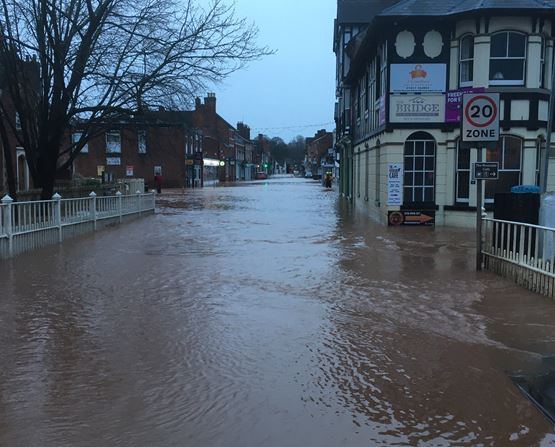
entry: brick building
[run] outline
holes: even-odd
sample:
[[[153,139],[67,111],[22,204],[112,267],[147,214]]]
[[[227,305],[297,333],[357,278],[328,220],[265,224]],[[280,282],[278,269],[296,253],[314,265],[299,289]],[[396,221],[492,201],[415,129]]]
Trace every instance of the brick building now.
[[[328,132],[324,129],[320,129],[313,137],[306,138],[306,150],[307,152],[305,164],[305,170],[313,173],[313,175],[323,175],[326,168],[328,166],[334,167],[334,156],[335,152],[332,132]]]
[[[155,175],[161,175],[164,187],[202,186],[202,151],[203,139],[201,134],[190,125],[191,112],[167,111],[162,108],[156,112],[150,111],[117,121],[104,124],[102,129],[95,133],[74,163],[74,174],[86,177],[98,177],[105,173],[112,178],[144,178],[148,185],[153,186]],[[80,139],[79,129],[77,125],[72,134],[72,139]]]

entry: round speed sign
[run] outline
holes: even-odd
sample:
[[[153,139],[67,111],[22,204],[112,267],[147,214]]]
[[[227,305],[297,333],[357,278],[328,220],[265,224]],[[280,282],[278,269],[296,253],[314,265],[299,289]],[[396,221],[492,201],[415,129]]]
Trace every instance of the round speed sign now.
[[[499,137],[499,94],[465,94],[463,98],[463,141],[496,141]]]
[[[486,127],[493,123],[496,119],[498,114],[497,105],[493,99],[489,96],[479,95],[471,99],[467,104],[464,112],[466,118],[470,124],[476,127]]]

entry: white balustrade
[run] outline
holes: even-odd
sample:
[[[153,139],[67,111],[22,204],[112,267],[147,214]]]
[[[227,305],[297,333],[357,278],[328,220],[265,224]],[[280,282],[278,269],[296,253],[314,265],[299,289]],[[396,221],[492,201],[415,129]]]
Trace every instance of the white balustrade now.
[[[0,202],[0,259],[8,257],[56,242],[62,242],[66,233],[65,228],[80,226],[92,223],[92,228],[96,230],[98,221],[109,219],[116,219],[122,223],[122,217],[133,214],[140,214],[145,211],[153,211],[155,207],[154,193],[125,196],[118,192],[115,196],[97,197],[93,191],[87,198],[63,199],[56,193],[51,200],[23,202],[14,202],[7,194]]]
[[[484,241],[482,252],[486,268],[513,279],[518,283],[527,287],[531,290],[555,297],[555,228],[546,227],[524,223],[492,219],[483,219],[483,237]]]

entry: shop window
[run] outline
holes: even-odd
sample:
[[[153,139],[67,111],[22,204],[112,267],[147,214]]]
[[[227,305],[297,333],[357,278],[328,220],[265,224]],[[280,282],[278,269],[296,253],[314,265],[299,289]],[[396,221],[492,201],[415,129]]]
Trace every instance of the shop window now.
[[[526,35],[515,32],[500,32],[491,36],[490,57],[490,85],[524,85],[525,81],[526,49]]]
[[[459,140],[457,147],[456,176],[456,202],[461,203],[469,203],[469,192],[471,175],[470,156],[470,148],[463,146]]]
[[[485,182],[486,203],[493,203],[495,193],[501,193],[510,192],[511,188],[521,183],[522,155],[523,142],[520,138],[512,136],[502,136],[497,144],[488,148],[486,152],[486,162],[499,162],[499,179],[495,181],[489,181]]]
[[[404,204],[419,203],[435,203],[435,161],[436,143],[434,138],[429,134],[425,132],[417,132],[409,137],[405,143],[404,148]]]
[[[536,145],[536,170],[535,177],[537,186],[540,186],[541,179],[541,175],[542,157],[544,153],[546,142],[544,137],[540,136],[537,140]]]
[[[462,38],[460,42],[459,63],[459,78],[460,86],[472,86],[473,78],[474,49],[474,37],[471,35],[467,35]]]

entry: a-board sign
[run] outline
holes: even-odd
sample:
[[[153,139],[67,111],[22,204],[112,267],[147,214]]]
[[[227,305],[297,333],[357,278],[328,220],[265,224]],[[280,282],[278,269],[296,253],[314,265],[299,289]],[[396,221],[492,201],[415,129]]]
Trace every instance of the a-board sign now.
[[[472,141],[474,142],[499,141],[499,111],[500,95],[497,93],[493,94],[489,93],[477,93],[475,94],[463,94],[463,101],[462,128],[462,141],[468,142]]]
[[[477,180],[497,180],[498,176],[499,162],[475,162],[474,165],[474,178]]]
[[[431,210],[430,211],[424,210],[406,210],[402,211],[390,211],[388,214],[388,222],[389,226],[417,226],[421,225],[426,226],[433,226],[435,223],[435,211]]]

